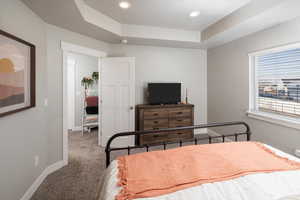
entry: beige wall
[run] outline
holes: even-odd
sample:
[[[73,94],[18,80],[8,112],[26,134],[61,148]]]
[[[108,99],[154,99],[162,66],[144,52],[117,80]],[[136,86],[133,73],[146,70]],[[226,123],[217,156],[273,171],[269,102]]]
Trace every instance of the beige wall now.
[[[25,40],[36,45],[36,93],[37,107],[1,118],[0,119],[0,137],[1,135],[0,145],[0,200],[17,200],[21,198],[26,191],[47,165],[48,153],[48,132],[46,126],[46,108],[43,104],[47,90],[46,81],[46,32],[44,22],[22,3],[18,0],[1,0],[0,7],[0,28]],[[34,167],[34,156],[40,156],[40,163],[38,167]]]
[[[261,141],[275,146],[287,152],[292,153],[296,147],[300,148],[300,131],[257,120],[251,119],[246,116],[246,112],[248,108],[248,102],[249,92],[248,85],[249,76],[248,53],[255,51],[300,41],[300,18],[292,21],[266,30],[229,43],[225,45],[208,50],[208,122],[218,122],[236,120],[242,120],[247,122],[250,124],[253,134],[253,139]]]

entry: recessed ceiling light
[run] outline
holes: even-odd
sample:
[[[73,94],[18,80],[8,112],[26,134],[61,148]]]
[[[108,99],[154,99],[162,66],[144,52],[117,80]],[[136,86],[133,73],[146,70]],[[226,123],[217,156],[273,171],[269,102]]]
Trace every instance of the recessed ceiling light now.
[[[193,11],[188,15],[192,18],[196,17],[200,15],[200,12],[198,11]]]
[[[131,6],[129,2],[125,1],[121,1],[119,4],[119,6],[123,9],[127,9]]]
[[[128,40],[124,39],[123,40],[122,38],[121,43],[126,44],[128,43]]]

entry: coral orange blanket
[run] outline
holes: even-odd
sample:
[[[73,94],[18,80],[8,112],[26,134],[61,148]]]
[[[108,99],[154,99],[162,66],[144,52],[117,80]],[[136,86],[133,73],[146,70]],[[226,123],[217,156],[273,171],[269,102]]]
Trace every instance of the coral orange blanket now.
[[[152,197],[166,194],[190,187],[206,183],[228,180],[252,173],[280,171],[287,170],[295,170],[300,169],[300,163],[278,156],[270,150],[263,146],[263,144],[254,142],[234,142],[230,143],[226,143],[190,146],[162,151],[156,151],[120,157],[118,158],[119,174],[119,185],[123,188],[115,199],[119,200],[123,200],[147,197]]]

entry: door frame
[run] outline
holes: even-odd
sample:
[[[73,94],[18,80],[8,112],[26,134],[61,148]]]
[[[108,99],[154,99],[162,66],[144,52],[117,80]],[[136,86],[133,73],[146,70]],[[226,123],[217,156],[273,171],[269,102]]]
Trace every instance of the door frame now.
[[[63,130],[62,128],[63,134],[63,161],[66,166],[68,163],[68,108],[67,104],[68,100],[67,96],[68,92],[67,85],[67,70],[68,66],[67,59],[69,53],[77,53],[90,56],[97,57],[98,59],[98,71],[101,72],[101,58],[106,57],[107,53],[103,51],[101,51],[94,49],[78,45],[63,41],[61,41],[61,46],[63,58],[62,57],[63,73]],[[101,135],[100,127],[98,130],[98,144],[100,143]],[[98,98],[99,102],[98,103],[100,108],[101,103],[100,98]],[[101,117],[99,117],[99,123],[100,125],[100,121]],[[101,81],[101,76],[100,79]]]
[[[77,64],[75,60],[72,60],[72,64],[71,62],[69,64],[69,60],[68,59],[67,71],[68,69],[67,79],[69,79],[70,74],[70,70],[72,69],[73,70],[72,79],[74,90],[72,91],[70,91],[68,90],[67,99],[68,97],[68,129],[70,129],[74,130],[78,127],[75,127],[75,110],[72,111],[70,108],[74,108],[75,106],[75,95],[76,97],[75,91],[75,72],[76,64]],[[70,88],[70,83],[67,84],[68,89]],[[71,67],[70,64],[71,64],[73,65]],[[72,117],[71,119],[69,118]]]

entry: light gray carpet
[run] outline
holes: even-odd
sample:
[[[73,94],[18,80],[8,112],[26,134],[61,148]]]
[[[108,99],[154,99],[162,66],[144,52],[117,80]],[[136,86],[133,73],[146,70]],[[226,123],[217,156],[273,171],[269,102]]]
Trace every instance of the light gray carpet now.
[[[65,167],[55,172],[48,176],[35,193],[31,200],[96,200],[99,190],[99,186],[105,166],[105,157],[103,148],[99,147],[97,144],[97,130],[95,130],[90,133],[86,133],[83,137],[80,132],[74,132],[69,134],[69,164]]]

